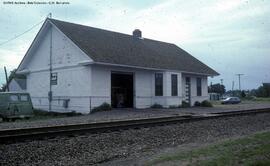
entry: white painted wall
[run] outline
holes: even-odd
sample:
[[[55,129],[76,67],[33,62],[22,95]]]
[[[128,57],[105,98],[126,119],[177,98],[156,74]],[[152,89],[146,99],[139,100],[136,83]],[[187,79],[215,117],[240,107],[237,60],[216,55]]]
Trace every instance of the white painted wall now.
[[[153,91],[154,91],[152,86],[153,78],[153,71],[141,70],[137,70],[135,74],[135,94],[136,98],[135,103],[136,108],[145,108],[149,107],[153,104],[152,99],[152,95]]]
[[[111,78],[110,68],[103,66],[105,67],[93,65],[91,66],[92,70],[91,81],[92,81],[91,88],[91,109],[100,105],[104,102],[111,104]]]
[[[53,26],[52,37],[52,55],[53,53],[52,60],[53,68],[65,68],[73,66],[77,66],[79,62],[86,61],[93,61],[86,55],[69,39],[61,32]],[[41,42],[37,42],[39,46],[35,47],[35,52],[30,55],[31,58],[26,58],[29,59],[26,63],[27,63],[26,68],[33,72],[34,71],[47,70],[49,69],[50,59],[50,28],[46,33],[42,35],[42,37]]]
[[[177,106],[181,105],[182,101],[182,81],[182,76],[181,72],[162,72],[163,74],[163,96],[155,96],[155,83],[154,72],[153,75],[153,82],[152,80],[153,91],[152,96],[153,94],[153,104],[155,104],[155,103],[163,105],[163,107]],[[178,83],[178,96],[172,96],[171,91],[171,76],[172,74],[176,74],[177,75]]]
[[[79,111],[84,113],[88,113],[90,109],[91,83],[91,68],[88,66],[81,66],[77,63],[84,61],[91,61],[91,59],[87,56],[80,50],[66,37],[60,32],[57,29],[53,28],[52,37],[53,35],[52,50],[52,60],[53,68],[52,72],[55,73],[56,72],[58,77],[58,81],[57,85],[53,85],[52,88],[53,95],[52,108],[53,111]],[[31,59],[27,63],[26,68],[31,72],[27,76],[27,90],[31,95],[34,107],[47,110],[49,109],[49,104],[48,97],[50,76],[49,71],[50,40],[48,31],[47,34],[43,36],[42,40],[37,47],[35,52],[31,55]],[[63,107],[63,101],[66,99],[70,99],[69,106],[67,109]]]

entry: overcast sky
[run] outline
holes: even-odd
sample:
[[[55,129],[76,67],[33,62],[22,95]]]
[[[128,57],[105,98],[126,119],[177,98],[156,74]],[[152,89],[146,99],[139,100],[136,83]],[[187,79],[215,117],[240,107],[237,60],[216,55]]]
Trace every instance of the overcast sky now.
[[[149,0],[145,1],[133,0],[115,0],[111,1],[105,0],[86,1],[80,0],[65,0],[71,4],[65,5],[14,5],[3,4],[4,0],[1,0],[0,9],[0,43],[7,41],[45,19],[49,12],[52,12],[53,18],[77,23],[124,33],[131,34],[134,29],[139,28],[142,32],[143,37],[174,43],[194,56],[220,73],[220,76],[213,78],[209,78],[209,83],[220,83],[220,79],[224,79],[223,83],[229,91],[232,87],[232,81],[235,81],[235,88],[238,88],[238,77],[234,74],[241,73],[245,75],[241,79],[242,89],[247,89],[256,88],[263,82],[270,82],[270,0],[177,0]],[[17,67],[30,45],[38,31],[41,24],[17,39],[0,46],[0,84],[4,82],[4,77],[3,66],[7,66],[8,71]]]

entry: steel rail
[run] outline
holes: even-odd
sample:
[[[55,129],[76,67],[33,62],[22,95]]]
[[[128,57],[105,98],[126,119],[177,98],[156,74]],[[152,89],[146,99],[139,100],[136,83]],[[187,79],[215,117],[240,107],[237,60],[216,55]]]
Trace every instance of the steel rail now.
[[[44,127],[28,128],[14,129],[10,129],[0,130],[0,144],[11,143],[28,140],[48,139],[57,137],[58,136],[71,136],[88,133],[95,133],[108,132],[120,130],[156,126],[173,124],[178,123],[185,123],[189,122],[205,120],[210,119],[216,119],[220,118],[247,115],[263,113],[270,113],[270,108],[265,108],[261,109],[257,109],[234,111],[213,113],[202,116],[198,115],[184,116],[173,116],[153,118],[149,118],[129,120],[124,120],[105,122],[90,123],[78,124],[64,125]]]

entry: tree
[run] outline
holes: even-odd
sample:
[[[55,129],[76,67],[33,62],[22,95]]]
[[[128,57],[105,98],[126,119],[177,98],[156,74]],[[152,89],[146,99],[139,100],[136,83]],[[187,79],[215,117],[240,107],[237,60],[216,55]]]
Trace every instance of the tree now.
[[[244,90],[242,90],[241,93],[241,97],[244,98],[246,97],[246,94]]]
[[[5,87],[6,85],[7,84],[3,83],[0,88],[0,92],[4,92],[5,91]]]
[[[251,91],[250,89],[249,96],[256,96],[257,92],[257,89],[252,89]]]
[[[256,91],[256,96],[259,97],[270,97],[270,83],[263,83],[263,85],[259,87]]]
[[[221,95],[225,93],[226,89],[225,91],[225,86],[218,83],[216,84],[210,85],[208,88],[208,92],[211,93],[216,93],[221,94]]]

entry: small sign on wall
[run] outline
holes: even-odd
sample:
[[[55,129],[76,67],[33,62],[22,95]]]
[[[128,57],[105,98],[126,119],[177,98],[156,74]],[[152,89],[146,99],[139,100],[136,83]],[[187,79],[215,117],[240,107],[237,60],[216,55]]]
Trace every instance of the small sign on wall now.
[[[51,85],[57,85],[57,73],[51,73]]]

